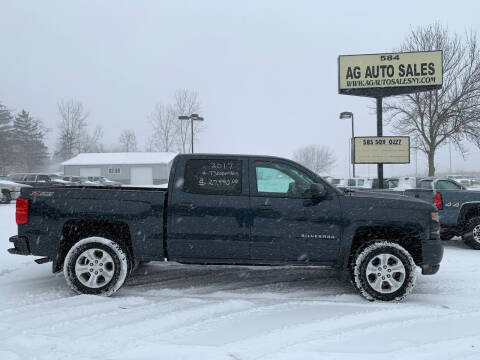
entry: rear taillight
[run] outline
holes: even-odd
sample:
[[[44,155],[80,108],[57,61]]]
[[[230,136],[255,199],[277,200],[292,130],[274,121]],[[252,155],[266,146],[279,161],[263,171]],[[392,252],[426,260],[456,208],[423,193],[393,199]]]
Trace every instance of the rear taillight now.
[[[16,203],[16,221],[17,225],[26,224],[28,220],[28,200],[21,198],[17,198]]]
[[[435,193],[434,198],[434,203],[439,211],[443,209],[443,204],[442,197],[440,193]]]

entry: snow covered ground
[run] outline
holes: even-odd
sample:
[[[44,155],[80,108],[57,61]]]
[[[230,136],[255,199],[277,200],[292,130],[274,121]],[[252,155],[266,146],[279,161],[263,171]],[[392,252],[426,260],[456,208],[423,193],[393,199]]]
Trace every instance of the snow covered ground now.
[[[445,255],[440,272],[433,276],[420,276],[414,292],[404,304],[368,303],[350,287],[338,281],[333,270],[315,268],[190,266],[175,264],[152,263],[139,268],[125,286],[113,297],[75,296],[68,289],[62,275],[51,275],[51,264],[36,265],[32,258],[7,254],[9,236],[16,233],[13,205],[0,205],[0,359],[203,359],[207,360],[288,359],[433,359],[480,359],[480,251],[469,250],[459,240],[446,243]]]

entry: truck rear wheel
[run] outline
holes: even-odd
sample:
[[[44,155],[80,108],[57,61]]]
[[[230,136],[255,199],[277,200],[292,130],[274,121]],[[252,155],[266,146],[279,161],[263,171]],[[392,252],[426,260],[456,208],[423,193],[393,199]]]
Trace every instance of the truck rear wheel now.
[[[379,241],[371,244],[361,250],[356,254],[351,271],[354,285],[365,298],[370,301],[378,300],[383,301],[401,301],[405,299],[412,290],[415,284],[416,278],[416,266],[412,257],[403,247],[396,243],[385,241]]]
[[[469,219],[467,223],[465,228],[465,232],[462,236],[463,240],[467,246],[471,248],[476,250],[480,250],[480,216],[476,216]]]
[[[64,273],[67,283],[76,293],[109,296],[116,292],[124,283],[129,272],[129,259],[126,251],[116,242],[105,238],[97,237],[90,237],[79,241],[71,248],[66,257],[64,263]]]

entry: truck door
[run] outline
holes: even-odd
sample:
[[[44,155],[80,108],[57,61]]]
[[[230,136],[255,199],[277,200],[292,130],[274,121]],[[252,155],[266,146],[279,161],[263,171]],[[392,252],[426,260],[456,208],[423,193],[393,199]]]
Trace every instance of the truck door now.
[[[337,258],[339,249],[341,232],[341,213],[338,195],[326,185],[328,192],[327,197],[319,202],[312,201],[310,194],[310,185],[316,181],[324,183],[314,175],[294,163],[282,160],[274,160],[250,159],[250,179],[251,203],[253,219],[251,234],[251,258],[255,259],[274,262],[290,261],[309,262],[334,262]]]
[[[200,259],[222,261],[249,259],[249,243],[250,237],[249,214],[250,208],[248,182],[248,162],[246,158],[237,157],[227,158],[213,158],[197,156],[195,158],[181,157],[175,168],[174,182],[169,189],[167,237],[167,247],[170,260],[177,260]]]

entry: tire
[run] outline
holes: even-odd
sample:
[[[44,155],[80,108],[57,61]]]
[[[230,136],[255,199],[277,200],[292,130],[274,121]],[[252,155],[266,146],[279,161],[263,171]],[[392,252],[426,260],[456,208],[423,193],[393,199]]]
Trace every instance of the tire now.
[[[476,216],[469,219],[465,227],[465,232],[462,236],[464,243],[471,248],[476,250],[480,250],[480,216]]]
[[[97,237],[92,237],[79,240],[69,251],[64,262],[64,275],[69,286],[78,294],[84,294],[110,296],[120,289],[124,283],[130,271],[130,262],[128,254],[117,242],[105,238]]]
[[[361,294],[369,301],[394,301],[399,302],[404,300],[412,291],[416,280],[416,266],[412,257],[403,247],[396,243],[385,241],[380,241],[369,244],[358,252],[355,257],[351,268],[353,281],[354,285]]]

